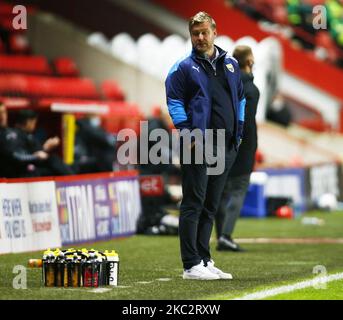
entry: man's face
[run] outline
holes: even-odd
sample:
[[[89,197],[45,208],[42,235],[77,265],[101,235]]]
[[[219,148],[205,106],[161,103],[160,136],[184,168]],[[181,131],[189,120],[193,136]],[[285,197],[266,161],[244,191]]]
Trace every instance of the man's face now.
[[[33,119],[28,119],[25,125],[24,130],[29,133],[33,133],[35,131],[37,122],[37,118],[31,118]]]
[[[7,118],[8,120],[7,110],[5,106],[4,105],[0,105],[0,127],[7,127]]]
[[[217,34],[216,30],[211,28],[211,23],[207,21],[206,22],[199,24],[193,26],[190,33],[191,37],[191,40],[193,48],[200,54],[208,54],[213,50],[214,42],[215,37],[216,39]]]
[[[250,54],[247,59],[247,65],[250,71],[250,73],[252,73],[254,64],[255,62],[253,54]]]

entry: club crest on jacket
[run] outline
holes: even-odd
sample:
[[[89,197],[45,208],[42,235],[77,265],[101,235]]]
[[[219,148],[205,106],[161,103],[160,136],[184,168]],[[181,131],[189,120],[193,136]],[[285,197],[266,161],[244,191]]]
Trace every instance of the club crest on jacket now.
[[[231,64],[227,64],[226,66],[229,71],[233,73],[234,73],[234,68],[232,64],[230,63]]]

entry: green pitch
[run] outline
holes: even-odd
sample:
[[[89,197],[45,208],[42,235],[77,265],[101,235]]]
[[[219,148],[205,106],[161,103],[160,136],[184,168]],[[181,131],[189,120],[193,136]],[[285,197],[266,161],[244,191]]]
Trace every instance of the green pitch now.
[[[282,300],[343,300],[343,280],[328,283],[322,288],[314,289],[316,288],[308,288],[300,290],[295,291],[291,293],[277,295],[273,297],[267,299]]]
[[[100,250],[113,249],[119,252],[120,264],[119,287],[115,287],[103,292],[94,289],[76,288],[43,288],[41,282],[41,269],[27,269],[27,289],[13,289],[13,280],[16,275],[12,269],[17,265],[26,265],[29,258],[41,258],[41,252],[18,254],[0,255],[0,299],[189,299],[231,299],[258,291],[295,283],[300,281],[312,279],[316,276],[313,272],[314,267],[320,265],[325,267],[328,274],[343,272],[343,243],[286,244],[282,243],[255,244],[251,243],[241,245],[248,250],[243,253],[221,252],[215,251],[215,236],[212,242],[212,254],[217,266],[233,274],[234,280],[200,281],[182,280],[182,268],[179,256],[179,243],[177,237],[154,236],[135,236],[130,238],[84,245],[84,247]],[[235,238],[299,238],[336,239],[343,238],[343,212],[327,213],[317,213],[313,212],[306,215],[318,217],[326,222],[323,226],[301,224],[301,217],[293,220],[282,220],[274,218],[260,219],[240,219],[237,225]],[[315,289],[311,287],[272,297],[268,299],[343,299],[343,281],[328,282],[326,289]]]

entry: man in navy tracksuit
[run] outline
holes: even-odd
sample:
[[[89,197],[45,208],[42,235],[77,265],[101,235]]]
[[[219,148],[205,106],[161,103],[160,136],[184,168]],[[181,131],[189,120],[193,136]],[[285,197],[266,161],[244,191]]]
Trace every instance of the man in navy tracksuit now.
[[[214,216],[218,208],[222,191],[230,168],[235,159],[238,147],[241,141],[244,118],[245,101],[238,63],[222,49],[214,45],[214,40],[217,35],[215,22],[211,16],[204,12],[200,12],[189,20],[189,27],[193,49],[191,55],[178,62],[172,67],[166,80],[167,103],[170,115],[176,128],[183,132],[187,129],[194,132],[198,128],[205,135],[206,130],[213,129],[213,138],[214,150],[225,135],[224,159],[225,165],[221,174],[209,175],[207,170],[210,165],[205,160],[200,164],[192,162],[188,164],[181,158],[182,182],[183,197],[180,209],[179,231],[181,254],[184,270],[183,279],[211,280],[220,279],[232,279],[232,275],[224,272],[214,266],[210,253],[209,243],[213,225]],[[199,141],[192,141],[186,146],[192,153]],[[181,140],[182,149],[184,145],[186,140]]]

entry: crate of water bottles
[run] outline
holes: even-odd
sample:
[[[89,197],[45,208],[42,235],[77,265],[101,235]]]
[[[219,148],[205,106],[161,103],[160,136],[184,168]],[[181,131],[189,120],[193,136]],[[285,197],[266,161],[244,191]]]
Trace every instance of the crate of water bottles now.
[[[42,276],[43,282],[46,287],[89,287],[112,286],[118,286],[119,268],[119,257],[115,250],[102,252],[92,249],[91,250],[83,249],[79,250],[71,248],[70,249],[62,250],[58,249],[54,250],[48,249],[43,253],[42,266]]]

